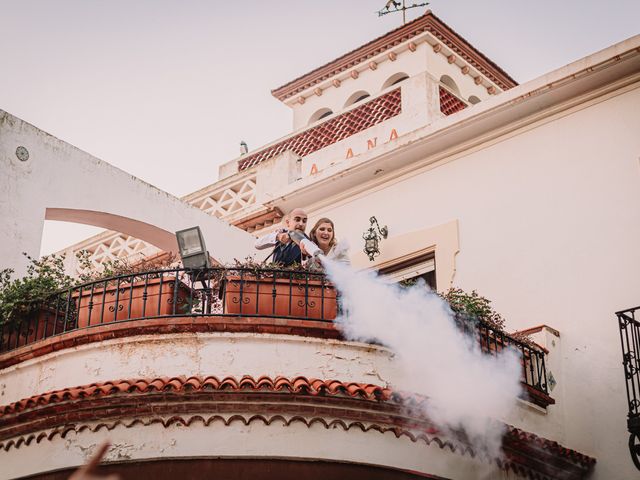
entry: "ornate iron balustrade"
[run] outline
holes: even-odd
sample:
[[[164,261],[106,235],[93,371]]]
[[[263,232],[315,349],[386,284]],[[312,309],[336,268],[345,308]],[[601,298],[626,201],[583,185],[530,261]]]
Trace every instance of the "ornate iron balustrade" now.
[[[301,270],[289,270],[215,267],[197,271],[178,268],[114,277],[77,286],[57,293],[33,309],[32,313],[15,324],[0,325],[0,352],[6,352],[65,332],[118,322],[156,318],[194,316],[234,316],[306,319],[330,322],[337,316],[336,290],[323,273]]]
[[[632,460],[635,466],[640,470],[640,353],[640,323],[636,318],[636,311],[640,310],[640,306],[630,309],[616,312],[619,326],[625,376],[628,405],[628,417],[627,424],[630,435],[628,444]]]
[[[84,284],[52,295],[28,316],[17,323],[0,326],[0,353],[5,353],[65,333],[98,326],[156,318],[197,317],[264,317],[297,319],[331,323],[339,311],[339,295],[323,273],[301,270],[288,270],[214,267],[198,271],[182,269],[160,270],[111,278]],[[533,401],[545,406],[554,401],[548,396],[547,381],[543,351],[513,338],[483,322],[473,318],[458,316],[455,321],[464,332],[475,337],[484,353],[494,355],[507,348],[514,348],[519,352],[523,368],[521,380],[531,396],[531,389],[536,395]]]
[[[480,345],[481,350],[485,353],[495,355],[508,348],[514,349],[519,353],[522,367],[522,382],[527,386],[542,394],[544,398],[530,398],[535,403],[543,406],[556,402],[547,395],[549,395],[545,361],[545,352],[538,347],[518,340],[482,321],[476,318],[463,315],[456,315],[456,322],[459,328],[469,335],[475,336]]]

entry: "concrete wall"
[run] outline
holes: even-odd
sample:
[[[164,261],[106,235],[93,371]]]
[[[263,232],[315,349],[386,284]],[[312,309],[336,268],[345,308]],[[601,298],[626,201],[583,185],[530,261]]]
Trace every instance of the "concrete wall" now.
[[[207,426],[197,420],[187,428],[177,424],[165,428],[157,423],[146,426],[140,421],[129,428],[120,425],[111,430],[103,428],[95,432],[85,429],[79,433],[69,432],[63,440],[59,435],[50,440],[2,453],[3,463],[0,479],[16,478],[58,468],[66,468],[83,464],[102,441],[110,440],[112,446],[105,460],[109,462],[123,462],[162,458],[267,458],[338,461],[387,466],[411,472],[428,472],[436,478],[453,478],[457,479],[486,478],[497,480],[517,480],[523,477],[480,464],[469,456],[451,452],[449,448],[440,448],[436,442],[427,445],[421,440],[413,442],[405,436],[398,438],[391,431],[383,434],[374,430],[364,432],[355,426],[346,431],[342,427],[328,429],[317,423],[308,428],[303,422],[294,422],[287,426],[279,419],[268,425],[258,420],[247,425],[237,420],[226,426],[220,419]],[[209,418],[212,414],[202,411],[201,418]],[[130,424],[133,420],[124,418],[122,424]]]
[[[0,396],[4,405],[36,394],[80,385],[124,379],[188,376],[244,377],[278,376],[335,379],[368,384],[402,386],[404,381],[390,351],[386,348],[367,344],[283,335],[212,333],[137,336],[105,341],[59,351],[3,369],[0,373]],[[451,478],[474,478],[481,470],[487,478],[520,478],[512,473],[507,474],[493,465],[483,464],[470,457],[438,446],[437,441],[428,446],[421,440],[417,442],[389,433],[382,434],[374,430],[363,432],[358,429],[326,428],[321,425],[308,426],[295,422],[285,428],[279,420],[268,426],[258,422],[247,425],[239,422],[225,426],[219,421],[207,427],[197,421],[187,428],[144,426],[144,418],[131,428],[124,427],[133,421],[125,418],[114,429],[91,431],[94,424],[67,435],[0,451],[0,480],[83,464],[96,445],[107,439],[114,445],[106,461],[123,461],[179,457],[266,457],[333,460],[387,466]],[[518,415],[528,416],[527,407],[521,403]],[[237,412],[224,414],[225,418],[244,413],[240,404]],[[210,418],[216,411],[202,411],[201,418]]]
[[[68,144],[5,112],[0,111],[0,165],[3,173],[0,177],[0,266],[14,268],[18,274],[25,272],[26,262],[21,252],[38,255],[44,219],[70,221],[98,226],[128,234],[148,242],[164,250],[177,251],[174,231],[200,224],[206,239],[208,248],[213,257],[222,261],[233,261],[234,257],[243,258],[244,254],[252,245],[252,238],[247,233],[208,215],[196,208]],[[17,147],[25,147],[29,153],[27,161],[21,161],[16,154]]]
[[[344,104],[357,92],[366,92],[373,97],[385,89],[388,80],[399,73],[407,74],[410,78],[426,74],[438,83],[443,75],[451,76],[459,89],[461,99],[468,100],[472,95],[483,101],[490,97],[485,84],[493,84],[483,76],[471,68],[467,74],[462,72],[461,67],[470,65],[456,56],[454,62],[449,62],[448,56],[452,53],[430,34],[424,34],[375,56],[345,72],[337,75],[320,84],[298,94],[287,102],[293,110],[293,131],[298,130],[309,125],[314,113],[326,108],[339,115],[348,105]],[[479,74],[484,82],[476,85],[473,78]],[[337,87],[330,82],[335,79],[339,79],[341,83]],[[354,78],[349,75],[354,71],[358,71],[358,77]],[[301,96],[306,99],[301,105],[297,100]],[[390,60],[389,53],[395,53],[395,60]],[[433,45],[439,45],[440,51],[434,51]],[[415,50],[408,49],[411,42],[415,46]],[[369,68],[372,61],[375,65],[375,69]],[[321,95],[314,93],[319,87]]]
[[[469,291],[475,289],[492,300],[496,309],[506,317],[512,330],[545,323],[561,331],[561,361],[552,368],[558,385],[552,395],[560,400],[548,410],[549,425],[535,432],[544,435],[547,429],[561,444],[598,458],[596,479],[626,479],[636,474],[627,450],[625,386],[615,311],[639,304],[640,278],[636,275],[640,257],[637,241],[640,236],[640,116],[640,86],[636,84],[499,138],[446,160],[439,166],[413,172],[352,199],[312,212],[311,221],[322,215],[334,219],[338,234],[358,246],[371,214],[389,227],[390,239],[410,232],[456,220],[459,226],[459,252],[455,259],[454,285]]]

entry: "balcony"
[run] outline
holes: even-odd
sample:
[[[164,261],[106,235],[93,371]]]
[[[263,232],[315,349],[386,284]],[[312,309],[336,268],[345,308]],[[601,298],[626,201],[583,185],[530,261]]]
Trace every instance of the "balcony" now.
[[[213,267],[205,270],[195,271],[183,269],[159,270],[133,275],[115,277],[81,285],[58,293],[47,299],[35,313],[14,325],[0,326],[0,368],[45,353],[91,342],[148,333],[185,332],[241,332],[285,334],[337,339],[342,337],[332,322],[339,313],[339,294],[323,273],[300,270]],[[493,356],[509,347],[519,352],[522,365],[522,382],[526,399],[542,407],[555,403],[548,393],[544,351],[532,344],[523,343],[477,319],[457,316],[457,326],[467,334],[475,337],[483,352]]]
[[[640,306],[633,308],[616,312],[620,333],[621,344],[623,356],[623,362],[625,376],[628,407],[627,427],[630,434],[628,443],[631,457],[635,466],[640,470],[640,352],[640,321],[636,320],[636,312],[640,310]]]
[[[81,446],[97,441],[103,426],[124,442],[152,434],[162,443],[176,441],[187,450],[172,453],[178,457],[240,457],[247,454],[247,442],[252,442],[264,458],[291,455],[291,443],[273,444],[283,425],[296,434],[296,457],[332,462],[338,460],[384,468],[431,472],[434,464],[453,465],[435,473],[450,478],[464,478],[476,468],[473,449],[461,435],[443,432],[425,416],[406,408],[421,398],[390,390],[398,374],[390,351],[382,345],[345,342],[333,321],[340,313],[340,295],[324,274],[300,270],[216,267],[198,271],[181,269],[157,270],[87,283],[52,295],[28,319],[0,329],[0,369],[3,373],[5,406],[0,406],[0,449],[5,451],[15,477],[56,469],[66,476],[83,458],[58,456],[56,461],[34,465],[26,461],[33,444],[39,458],[47,458],[62,441]],[[568,449],[558,450],[557,443],[507,424],[503,440],[507,460],[497,467],[525,478],[583,478],[591,471],[596,460]],[[519,351],[522,367],[523,398],[543,408],[554,402],[548,394],[544,349],[516,339],[474,318],[457,316],[457,327],[477,341],[483,353],[494,356],[508,347]],[[212,449],[197,439],[202,428],[225,427],[225,441]],[[156,449],[143,447],[136,458],[114,467],[125,471],[157,457]],[[318,437],[331,436],[332,451],[316,452]],[[367,443],[353,442],[358,435],[367,435]],[[410,449],[409,462],[397,462]],[[380,452],[395,451],[388,459]],[[243,427],[253,425],[250,436]]]

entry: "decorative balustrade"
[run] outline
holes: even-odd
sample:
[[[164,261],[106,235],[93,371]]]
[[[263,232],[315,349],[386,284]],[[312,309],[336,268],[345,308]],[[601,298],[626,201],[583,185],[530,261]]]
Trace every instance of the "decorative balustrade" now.
[[[439,90],[440,110],[443,114],[447,116],[467,108],[467,103],[459,98],[454,94],[448,90],[441,86],[439,86]]]
[[[535,345],[518,340],[483,321],[476,318],[463,315],[456,315],[455,319],[458,326],[463,332],[476,338],[480,345],[481,350],[485,353],[495,355],[509,348],[514,349],[520,356],[522,368],[522,383],[534,391],[530,398],[533,402],[545,407],[549,404],[555,402],[549,395],[545,361],[545,354],[543,350]]]
[[[233,268],[214,267],[202,270],[173,269],[151,271],[133,275],[115,277],[85,284],[59,292],[49,298],[19,322],[0,326],[0,354],[18,349],[70,332],[85,332],[89,335],[94,327],[116,328],[125,322],[134,327],[149,319],[157,319],[172,327],[178,318],[202,318],[203,322],[225,322],[231,317],[245,318],[244,325],[250,327],[252,319],[262,318],[273,319],[273,325],[300,325],[300,320],[333,328],[332,322],[339,313],[339,294],[323,273],[301,270],[260,269],[243,267]],[[521,380],[533,401],[545,406],[554,401],[548,395],[544,353],[540,348],[519,341],[483,322],[471,317],[457,316],[456,321],[461,330],[477,339],[484,354],[494,355],[508,348],[513,348],[519,353],[523,368]],[[134,329],[136,333],[144,332],[144,325]]]
[[[622,351],[623,366],[625,375],[626,389],[628,404],[628,413],[627,424],[630,435],[629,440],[629,449],[634,464],[640,471],[640,321],[636,320],[636,312],[640,310],[640,306],[630,309],[616,312],[619,327]]]
[[[218,182],[183,198],[183,200],[209,214],[218,218],[225,218],[251,206],[255,204],[256,175],[249,175],[232,182],[228,180]],[[105,262],[117,260],[128,260],[134,262],[142,258],[151,256],[160,252],[158,248],[144,241],[122,233],[107,231],[94,236],[65,250],[68,260],[72,263],[76,254],[82,250],[90,252],[90,260],[94,267],[99,270]],[[80,274],[79,264],[69,270]]]

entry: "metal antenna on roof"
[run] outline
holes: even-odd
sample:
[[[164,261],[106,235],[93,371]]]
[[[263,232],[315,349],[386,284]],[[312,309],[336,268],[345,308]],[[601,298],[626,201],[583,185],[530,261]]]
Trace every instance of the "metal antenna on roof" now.
[[[410,9],[429,5],[429,2],[426,2],[418,4],[414,3],[407,7],[405,4],[405,0],[402,0],[402,2],[394,0],[388,0],[385,6],[381,10],[377,11],[379,17],[387,14],[402,11],[403,21],[403,25],[406,24],[406,10]]]

